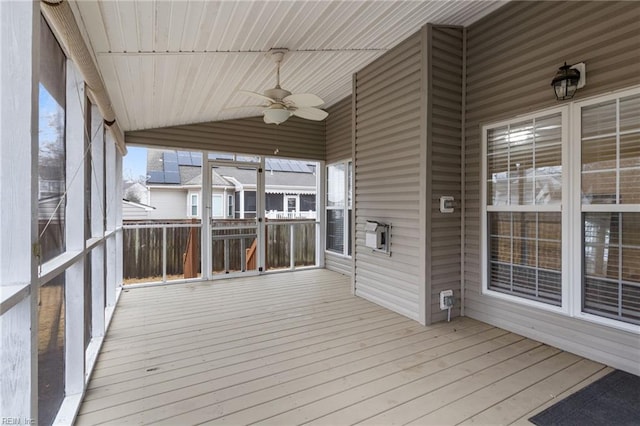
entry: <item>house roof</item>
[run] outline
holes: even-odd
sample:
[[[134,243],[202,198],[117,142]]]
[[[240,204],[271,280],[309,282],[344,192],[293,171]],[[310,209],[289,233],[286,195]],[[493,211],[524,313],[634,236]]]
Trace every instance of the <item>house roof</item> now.
[[[313,93],[325,100],[325,107],[333,105],[351,93],[353,74],[395,46],[426,23],[467,26],[500,7],[506,1],[417,1],[413,0],[371,1],[336,0],[330,1],[293,1],[289,0],[259,1],[161,1],[135,0],[123,2],[99,2],[94,0],[70,2],[81,30],[86,36],[122,129],[126,131],[255,116],[260,116],[261,108],[228,109],[229,107],[255,105],[255,100],[237,92],[242,89],[261,93],[275,86],[275,64],[266,52],[273,48],[288,48],[281,69],[281,86],[294,93]]]
[[[187,160],[184,152],[149,148],[147,156],[147,173],[149,177],[146,183],[154,185],[202,185],[202,158],[192,156],[192,160]],[[267,158],[265,162],[265,174],[266,186],[271,190],[267,192],[278,192],[276,187],[299,188],[316,187],[315,169],[306,162],[295,160]],[[235,186],[236,182],[242,185],[255,186],[257,177],[254,169],[222,165],[214,167],[213,174],[213,186]]]

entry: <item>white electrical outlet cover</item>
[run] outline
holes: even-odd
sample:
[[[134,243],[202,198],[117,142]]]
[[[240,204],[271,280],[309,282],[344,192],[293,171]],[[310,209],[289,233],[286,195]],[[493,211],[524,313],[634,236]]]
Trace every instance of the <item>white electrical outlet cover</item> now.
[[[443,310],[447,310],[448,308],[446,305],[444,300],[446,296],[450,296],[453,297],[453,290],[445,290],[440,292],[440,309]]]

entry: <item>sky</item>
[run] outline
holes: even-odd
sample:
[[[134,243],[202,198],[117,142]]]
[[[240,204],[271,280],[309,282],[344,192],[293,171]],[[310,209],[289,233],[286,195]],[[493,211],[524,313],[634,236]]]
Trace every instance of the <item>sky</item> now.
[[[147,148],[141,147],[127,147],[128,153],[123,159],[123,179],[128,180],[126,179],[137,180],[141,176],[146,178],[147,154]]]

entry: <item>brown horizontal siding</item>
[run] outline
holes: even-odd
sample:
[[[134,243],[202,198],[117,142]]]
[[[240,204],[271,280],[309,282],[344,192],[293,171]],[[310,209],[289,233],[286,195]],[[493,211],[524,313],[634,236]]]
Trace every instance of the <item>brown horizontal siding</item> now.
[[[447,313],[439,309],[439,293],[443,290],[452,289],[456,300],[452,315],[458,315],[460,304],[460,245],[461,231],[460,227],[461,213],[460,206],[461,188],[462,86],[462,55],[463,29],[439,26],[431,26],[429,33],[429,93],[429,118],[427,142],[428,149],[427,160],[428,173],[427,180],[430,201],[427,223],[428,234],[427,243],[428,280],[429,302],[430,322],[436,322],[446,319]],[[453,213],[440,213],[440,196],[453,196],[457,205]]]
[[[189,150],[205,150],[247,154],[318,160],[325,160],[325,123],[312,121],[293,117],[278,126],[265,124],[261,117],[222,121],[127,132],[125,138],[127,143],[136,145],[169,147]]]
[[[640,341],[635,335],[556,314],[501,301],[481,295],[480,256],[481,251],[480,218],[481,125],[562,104],[555,100],[550,83],[558,67],[565,63],[585,62],[587,71],[587,85],[578,91],[574,99],[578,100],[640,84],[640,2],[527,2],[513,1],[469,27],[467,34],[467,62],[465,168],[465,252],[466,314],[546,342],[638,374],[637,355],[640,351]]]
[[[420,205],[421,95],[421,32],[409,38],[361,71],[355,76],[355,220],[356,234],[355,257],[355,276],[356,294],[409,317],[418,320],[420,315],[420,304],[419,300],[423,262],[420,258],[421,240],[418,230],[420,226]],[[391,224],[391,257],[375,252],[365,247],[364,226],[367,220],[376,220]]]

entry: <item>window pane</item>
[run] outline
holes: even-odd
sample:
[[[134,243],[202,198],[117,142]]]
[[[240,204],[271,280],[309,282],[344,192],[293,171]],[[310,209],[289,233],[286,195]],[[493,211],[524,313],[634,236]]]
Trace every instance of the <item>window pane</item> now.
[[[331,165],[327,167],[327,207],[344,208],[345,202],[345,165],[341,163],[339,164]]]
[[[525,213],[488,212],[490,266],[489,264],[489,288],[498,291],[557,305],[561,304],[561,261],[562,257],[561,226],[561,212],[541,213],[529,212]]]
[[[212,213],[213,217],[222,217],[224,214],[223,197],[224,196],[216,194],[212,195]]]
[[[340,209],[335,210],[327,210],[326,242],[326,246],[327,250],[336,252],[342,254],[344,253],[344,210]]]
[[[352,208],[352,204],[353,184],[353,164],[350,160],[350,162],[348,162],[348,175],[347,204],[347,208],[350,209]]]
[[[255,217],[256,209],[256,192],[254,191],[246,191],[244,194],[244,200],[245,206],[244,204],[245,217]],[[251,216],[247,215],[247,213],[253,213],[253,215]]]
[[[583,203],[588,204],[640,204],[640,96],[637,95],[582,108],[582,181]]]
[[[52,423],[60,407],[65,394],[64,388],[65,384],[65,294],[65,273],[62,274],[40,287],[38,295],[39,299],[38,306],[38,411],[39,423],[48,425]]]
[[[636,132],[640,132],[640,95],[635,95],[620,100],[620,132],[627,132],[631,131]]]
[[[348,241],[348,253],[347,253],[350,257],[352,254],[352,244],[353,246],[352,237],[353,228],[352,225],[352,211],[350,208],[348,211],[348,218],[347,223],[348,221],[347,235],[349,236]]]
[[[300,211],[305,212],[315,212],[316,206],[316,198],[315,194],[302,194],[299,199],[300,201]]]
[[[508,127],[501,127],[494,129],[489,129],[487,133],[487,167],[488,193],[490,197],[488,201],[488,205],[504,205],[508,204],[508,180],[509,162]]]
[[[600,135],[614,134],[616,130],[616,100],[582,108],[582,138],[588,138]]]
[[[41,247],[41,262],[49,260],[65,251],[65,211],[66,201],[65,197],[66,177],[65,142],[65,97],[66,85],[65,56],[44,18],[41,17],[40,46],[39,122],[39,145],[38,170],[39,240]]]
[[[622,169],[620,172],[620,204],[640,204],[640,167],[632,169]]]
[[[561,113],[548,116],[487,130],[487,192],[490,196],[489,205],[510,205],[560,204],[562,196],[562,150]]]
[[[584,250],[583,291],[583,311],[628,322],[640,323],[640,213],[613,213],[583,213]]]
[[[63,106],[59,105],[41,83],[39,100],[40,104],[39,113],[39,189],[38,197],[39,213],[39,229],[42,257],[43,262],[51,259],[65,250],[65,234],[64,230],[66,201],[65,196],[66,177],[65,162],[65,113]]]

